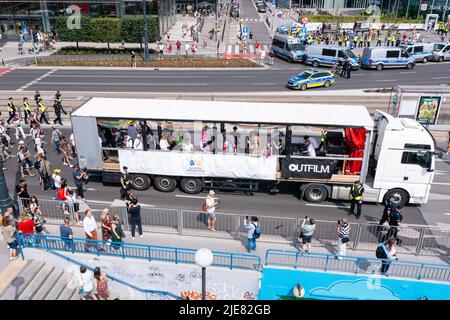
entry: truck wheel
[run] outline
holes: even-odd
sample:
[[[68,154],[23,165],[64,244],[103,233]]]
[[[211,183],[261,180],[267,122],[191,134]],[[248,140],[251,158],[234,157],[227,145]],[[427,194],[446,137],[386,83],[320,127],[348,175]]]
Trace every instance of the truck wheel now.
[[[305,199],[309,202],[318,203],[322,202],[327,199],[328,195],[327,189],[323,186],[319,185],[312,185],[308,187],[307,187],[305,191],[304,192]]]
[[[148,176],[144,175],[136,174],[132,174],[131,177],[131,182],[133,189],[138,190],[146,190],[150,187],[151,183],[151,179]]]
[[[181,180],[180,185],[181,190],[186,193],[190,194],[194,194],[198,193],[202,191],[203,187],[201,179],[195,178],[185,178]]]
[[[376,67],[376,70],[379,71],[383,70],[383,65],[382,64],[378,64]]]
[[[320,65],[319,61],[316,60],[312,62],[312,66],[314,67],[318,67]]]
[[[159,176],[154,179],[154,187],[158,190],[164,192],[173,192],[176,187],[176,180],[170,177],[163,176]]]
[[[399,200],[394,201],[393,205],[405,206],[409,201],[409,193],[402,189],[392,189],[387,192],[384,198],[384,200],[386,200],[390,198],[392,195],[393,197]]]
[[[409,63],[406,65],[406,69],[409,70],[413,69],[414,68],[414,64],[413,63]]]

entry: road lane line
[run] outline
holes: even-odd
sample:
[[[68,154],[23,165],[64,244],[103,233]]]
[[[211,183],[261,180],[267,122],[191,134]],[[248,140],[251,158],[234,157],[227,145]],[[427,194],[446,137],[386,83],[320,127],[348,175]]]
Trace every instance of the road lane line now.
[[[231,76],[234,78],[255,78],[255,76],[243,75],[239,75],[235,76]]]
[[[20,92],[23,91],[28,88],[28,87],[33,85],[57,71],[57,69],[53,69],[42,75],[16,90],[16,92]]]
[[[340,205],[331,205],[319,204],[309,203],[305,203],[306,206],[321,207],[339,208],[350,208],[350,206]]]
[[[78,82],[80,83],[74,82],[42,82],[39,84],[44,85],[78,85],[97,86],[101,85],[114,86],[170,86],[207,86],[210,84],[206,83],[141,83],[143,82],[137,83],[128,83],[116,82],[118,83],[110,82],[98,82],[94,83]]]
[[[253,85],[258,85],[265,86],[268,85],[266,86],[273,85],[277,85],[274,83],[253,83]]]
[[[173,195],[176,197],[185,198],[200,199],[204,199],[207,197],[205,196],[195,196],[191,195],[193,196],[189,195]],[[214,198],[212,199],[218,200],[218,198]]]
[[[239,49],[240,51],[239,45],[236,45],[234,46],[235,50],[235,54],[238,55],[239,53]]]
[[[227,48],[227,54],[232,54],[233,45],[232,47],[232,45],[228,45]]]
[[[392,82],[397,81],[399,80],[393,79],[384,79],[382,80],[376,80],[376,82]]]
[[[446,76],[447,77],[433,77],[430,79],[437,79],[435,80],[440,79],[450,79],[450,77]]]
[[[363,76],[367,75],[367,74],[353,73],[352,76]]]
[[[418,72],[415,71],[405,71],[401,72],[398,73],[402,74],[413,74]]]
[[[52,75],[49,77],[54,78],[58,77],[83,78],[136,78],[206,78],[209,76],[195,75],[191,75],[193,76],[187,75],[111,75],[113,76],[107,75],[83,75],[79,74],[81,75]]]
[[[450,186],[450,183],[438,182],[433,182],[432,185],[441,185]]]

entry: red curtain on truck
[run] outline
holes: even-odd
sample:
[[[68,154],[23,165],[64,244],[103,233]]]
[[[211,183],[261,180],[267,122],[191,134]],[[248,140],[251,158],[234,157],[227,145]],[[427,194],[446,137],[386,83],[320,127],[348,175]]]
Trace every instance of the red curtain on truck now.
[[[357,129],[351,128],[346,128],[345,130],[346,142],[349,149],[349,156],[352,158],[363,158],[364,154],[365,138],[366,133],[366,129],[362,128]],[[346,174],[359,174],[361,170],[362,165],[362,161],[349,160],[345,170]]]

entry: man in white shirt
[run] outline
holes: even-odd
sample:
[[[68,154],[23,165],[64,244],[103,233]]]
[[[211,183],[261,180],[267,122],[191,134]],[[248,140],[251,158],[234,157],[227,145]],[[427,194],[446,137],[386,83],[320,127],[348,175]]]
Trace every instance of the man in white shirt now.
[[[205,201],[206,203],[206,209],[208,216],[208,228],[212,231],[216,231],[215,228],[215,224],[216,218],[215,211],[219,204],[215,200],[214,195],[215,197],[215,192],[212,190],[210,190],[207,196]]]
[[[54,199],[56,199],[57,193],[61,186],[62,180],[60,175],[58,174],[62,171],[59,169],[54,169],[52,176],[51,176],[54,183],[54,187],[55,191],[53,198]]]
[[[85,212],[85,217],[83,220],[83,228],[86,235],[85,250],[85,251],[89,251],[89,246],[92,245],[89,240],[93,240],[96,241],[97,239],[97,224],[91,210],[87,209]],[[98,250],[102,251],[101,249]]]
[[[193,152],[194,147],[189,138],[188,138],[183,142],[182,147],[182,151],[191,152]]]
[[[79,292],[81,301],[82,300],[86,300],[88,299],[97,300],[94,294],[93,273],[84,266],[80,266],[80,274],[78,278]]]
[[[170,144],[169,143],[167,139],[167,135],[164,133],[163,135],[162,133],[162,138],[160,140],[160,149],[164,151],[168,151],[169,149]]]
[[[185,52],[187,58],[189,56],[190,46],[190,45],[187,41],[185,44]]]
[[[316,156],[315,149],[312,144],[309,136],[306,136],[304,137],[305,145],[307,149],[308,156],[313,157],[315,157]]]

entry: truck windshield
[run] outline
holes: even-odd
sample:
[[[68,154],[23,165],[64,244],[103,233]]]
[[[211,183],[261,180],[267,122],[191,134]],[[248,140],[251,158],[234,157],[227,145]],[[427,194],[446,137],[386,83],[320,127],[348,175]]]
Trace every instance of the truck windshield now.
[[[435,44],[433,50],[434,51],[438,51],[442,50],[445,46],[445,44]]]
[[[301,50],[305,50],[305,48],[302,44],[298,43],[293,43],[289,44],[289,46],[290,50],[297,51]]]
[[[347,49],[348,50],[345,50],[346,55],[350,58],[354,58],[355,56],[355,55],[351,50]]]

